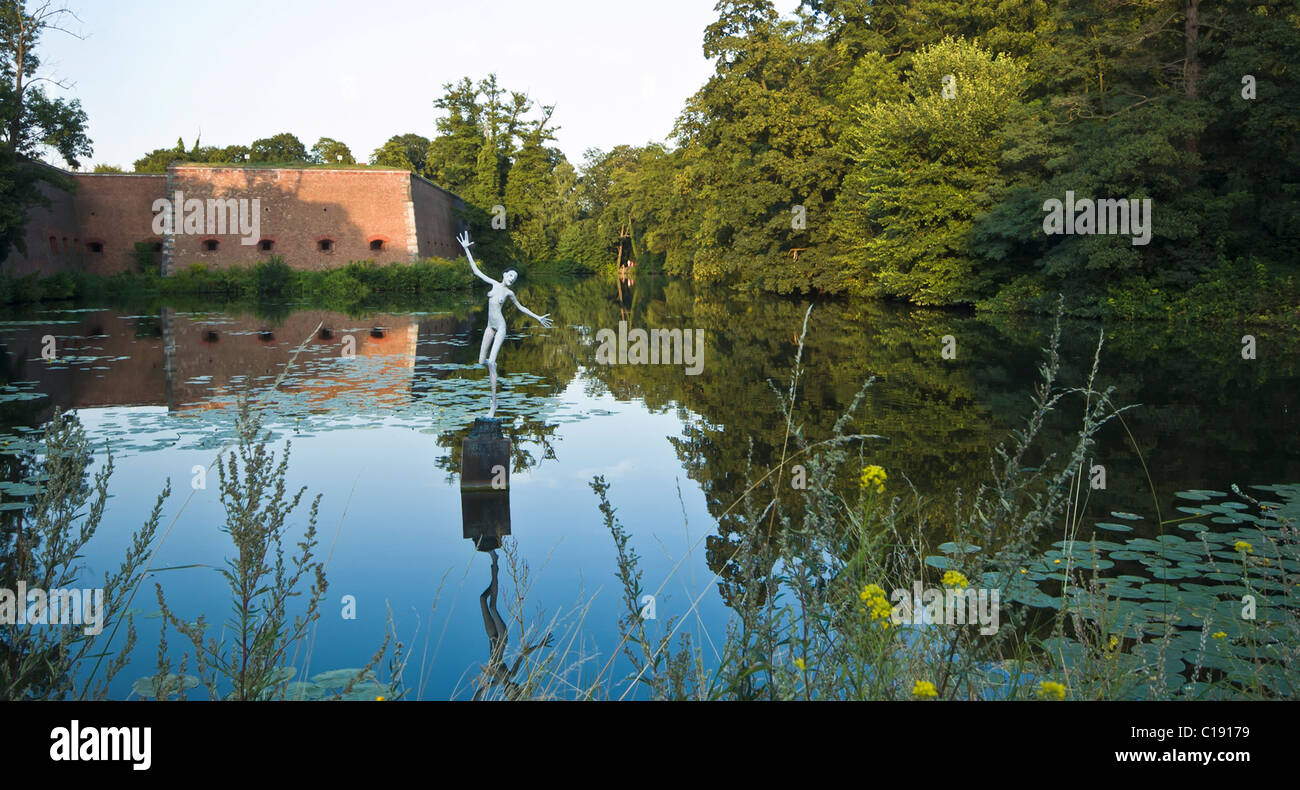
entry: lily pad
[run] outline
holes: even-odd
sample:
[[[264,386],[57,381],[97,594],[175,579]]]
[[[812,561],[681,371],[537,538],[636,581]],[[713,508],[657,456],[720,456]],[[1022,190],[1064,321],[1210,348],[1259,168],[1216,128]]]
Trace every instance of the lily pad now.
[[[148,676],[137,679],[132,686],[132,691],[141,697],[153,699],[161,697],[165,698],[196,687],[200,685],[200,678],[189,675],[180,676],[174,673],[168,673],[159,684],[157,676]]]

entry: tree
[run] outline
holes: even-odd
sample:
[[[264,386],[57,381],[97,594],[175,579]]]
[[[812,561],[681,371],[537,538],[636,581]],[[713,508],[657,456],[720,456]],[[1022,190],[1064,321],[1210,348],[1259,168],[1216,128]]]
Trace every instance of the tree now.
[[[287,132],[256,140],[250,145],[251,161],[263,163],[300,163],[310,161],[307,150],[302,142],[293,134]]]
[[[331,138],[323,137],[311,148],[310,161],[314,163],[331,165],[336,164],[356,164],[355,159],[347,145]]]
[[[77,99],[48,98],[42,84],[49,83],[66,90],[70,85],[39,75],[41,62],[36,49],[42,35],[51,29],[79,37],[64,25],[78,18],[69,10],[46,0],[28,12],[25,0],[3,0],[0,4],[0,92],[0,112],[3,116],[5,143],[12,152],[34,158],[40,145],[52,147],[74,169],[79,167],[78,157],[91,154],[91,142],[84,132],[87,118]]]
[[[0,132],[4,137],[0,153],[0,260],[4,260],[12,247],[26,253],[23,237],[27,211],[32,206],[49,204],[38,188],[43,181],[70,190],[71,182],[33,163],[42,147],[52,148],[72,169],[80,168],[80,157],[91,155],[91,142],[86,133],[87,116],[77,99],[50,98],[45,92],[43,82],[65,89],[70,86],[41,75],[37,48],[41,38],[48,30],[71,33],[66,24],[77,19],[71,10],[48,1],[39,3],[29,10],[25,0],[0,0]]]
[[[846,244],[841,266],[857,274],[858,287],[872,293],[904,297],[921,304],[947,304],[972,300],[978,284],[978,267],[970,251],[969,238],[973,221],[990,209],[994,191],[1002,182],[997,148],[988,143],[1020,101],[1025,89],[1026,69],[1019,61],[992,54],[977,44],[963,39],[946,39],[915,54],[906,81],[907,96],[861,107],[858,125],[850,131],[855,167],[846,180],[836,208],[836,220]]]
[[[182,138],[178,138],[176,145],[172,148],[155,149],[136,161],[133,166],[136,173],[165,173],[170,166],[177,163],[188,163],[241,164],[246,162],[249,151],[248,147],[239,145],[222,147],[202,146],[198,137],[190,149],[186,149]]]
[[[429,145],[426,154],[425,175],[436,183],[464,197],[474,177],[479,151],[485,140],[480,120],[481,110],[478,103],[479,90],[467,76],[457,83],[448,83],[443,86],[444,95],[434,102],[434,106],[447,114],[436,121],[436,135]]]
[[[420,175],[426,175],[426,163],[430,141],[421,135],[409,133],[390,137],[381,147],[371,153],[370,164],[378,166],[409,170]]]
[[[744,283],[782,292],[826,287],[815,275],[821,269],[816,255],[799,255],[827,234],[829,202],[845,169],[834,144],[834,111],[810,66],[815,47],[795,22],[780,19],[769,0],[724,0],[718,4],[719,18],[705,30],[704,55],[715,60],[715,74],[689,101],[673,132],[681,147],[679,186],[687,216],[695,218],[690,237],[674,246],[690,255],[689,260],[668,261],[673,270],[692,272],[699,280]]]
[[[508,225],[514,243],[525,260],[549,260],[555,257],[561,231],[563,200],[557,187],[557,166],[565,162],[562,153],[545,145],[554,139],[554,130],[548,126],[555,107],[542,107],[542,117],[527,124],[520,147],[513,155],[504,191],[504,203],[508,212]]]

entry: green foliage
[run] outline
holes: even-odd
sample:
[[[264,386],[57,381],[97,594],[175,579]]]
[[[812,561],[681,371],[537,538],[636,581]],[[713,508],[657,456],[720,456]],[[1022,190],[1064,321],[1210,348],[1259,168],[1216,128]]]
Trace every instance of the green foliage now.
[[[145,575],[160,521],[162,504],[170,493],[170,484],[165,485],[143,527],[131,536],[120,568],[104,574],[102,583],[85,578],[81,561],[85,547],[100,526],[108,498],[108,482],[114,468],[111,454],[89,484],[85,473],[92,460],[90,446],[77,417],[57,410],[45,427],[41,457],[29,453],[25,464],[35,472],[30,481],[31,490],[14,520],[7,516],[0,525],[0,588],[12,592],[21,580],[29,589],[76,591],[79,595],[82,585],[102,589],[102,618],[95,634],[93,623],[48,626],[30,623],[7,625],[0,632],[0,699],[103,699],[113,678],[125,666],[136,639],[131,616],[126,611],[131,597]],[[109,649],[122,619],[127,627],[117,651]],[[83,683],[79,692],[74,681]]]
[[[105,276],[78,271],[63,272],[46,278],[33,274],[20,277],[0,276],[0,304],[28,304],[57,299],[99,299],[122,303],[165,296],[171,298],[200,297],[225,301],[255,301],[262,312],[270,311],[273,302],[304,300],[315,306],[354,311],[373,296],[389,303],[396,297],[438,293],[468,288],[475,282],[464,261],[426,259],[411,263],[377,264],[373,261],[353,262],[341,268],[323,271],[300,271],[290,268],[279,255],[251,266],[231,266],[215,269],[202,262],[177,268],[173,275],[164,277],[154,268]],[[560,261],[541,267],[548,272],[566,273],[576,267]]]
[[[1119,5],[1098,0],[1063,5],[1031,0],[914,0],[884,5],[863,0],[808,0],[787,20],[766,0],[723,0],[702,42],[716,72],[688,101],[676,126],[673,151],[624,147],[589,154],[573,192],[576,211],[559,229],[557,251],[590,267],[611,266],[619,233],[629,228],[638,261],[648,255],[667,272],[777,292],[806,290],[898,296],[922,304],[976,304],[997,309],[1047,309],[1064,292],[1075,314],[1170,314],[1162,303],[1124,301],[1111,292],[1140,287],[1186,298],[1195,290],[1198,316],[1228,316],[1232,305],[1258,300],[1267,306],[1253,314],[1288,315],[1262,292],[1251,262],[1263,263],[1280,283],[1295,275],[1300,164],[1300,78],[1290,64],[1300,57],[1300,0],[1261,6],[1240,0],[1200,7],[1199,22],[1187,25],[1188,5],[1175,0]],[[1152,243],[1134,246],[1126,235],[1046,236],[1042,203],[1069,190],[1081,196],[1153,200]],[[461,167],[471,181],[476,159],[461,156]],[[792,222],[793,207],[802,205],[807,226]],[[952,74],[953,98],[943,99],[943,79]],[[1245,74],[1254,79],[1255,99],[1245,97]]]
[[[795,255],[825,239],[829,200],[845,169],[831,142],[835,124],[833,106],[824,99],[811,63],[816,44],[798,32],[795,22],[779,19],[770,1],[719,2],[719,19],[705,30],[704,54],[716,58],[716,72],[689,101],[674,131],[682,150],[675,186],[694,227],[679,230],[689,235],[678,244],[691,258],[680,263],[702,281],[724,281],[782,292],[831,287],[836,276],[818,255]]]
[[[44,4],[31,9],[21,0],[0,0],[0,260],[4,260],[14,248],[25,253],[24,232],[29,208],[48,205],[48,199],[38,190],[41,182],[66,190],[72,189],[69,180],[36,163],[42,148],[52,149],[72,168],[80,167],[80,158],[91,155],[91,142],[86,133],[88,119],[78,99],[52,98],[45,93],[40,46],[42,37],[50,30],[63,31],[74,14],[65,7]]]
[[[161,263],[161,252],[154,250],[154,242],[137,242],[133,245],[132,256],[136,273],[157,272]]]
[[[405,169],[421,175],[426,175],[426,162],[430,141],[417,134],[405,134],[393,136],[371,154],[370,165],[399,169]]]
[[[272,255],[269,259],[256,264],[253,270],[254,287],[256,292],[259,296],[284,296],[294,277],[294,272],[284,260],[282,256]]]
[[[220,638],[207,639],[207,616],[201,613],[193,623],[181,620],[167,603],[160,583],[154,586],[165,621],[190,641],[199,678],[213,699],[220,699],[223,691],[234,700],[257,700],[283,695],[284,685],[295,673],[281,671],[293,658],[319,616],[319,608],[327,587],[323,564],[315,559],[317,514],[320,494],[311,503],[307,523],[294,555],[286,555],[290,513],[297,509],[306,488],[290,494],[285,485],[290,448],[278,459],[266,449],[267,438],[259,439],[259,424],[244,400],[238,425],[239,447],[218,462],[220,497],[227,516],[222,531],[231,537],[235,553],[220,572],[231,592],[233,615],[224,624]],[[163,633],[156,690],[165,688],[170,669]],[[290,618],[290,602],[297,596],[304,596],[304,610]],[[186,660],[182,658],[180,674],[184,674]]]
[[[858,124],[849,132],[855,165],[840,194],[837,219],[845,248],[843,266],[853,268],[854,278],[863,291],[907,298],[917,304],[947,304],[970,301],[980,280],[978,262],[969,253],[969,235],[974,219],[987,210],[1000,183],[997,152],[986,143],[1016,106],[1025,90],[1025,67],[964,40],[946,39],[915,54],[906,81],[907,97],[863,106]],[[944,95],[945,80],[951,84],[949,98]]]
[[[349,165],[356,164],[356,161],[347,145],[331,138],[323,137],[312,147],[308,160],[313,163],[327,165],[344,164]]]
[[[249,148],[252,162],[266,163],[307,162],[311,161],[304,145],[294,134],[284,132],[268,138],[264,138],[253,141]]]

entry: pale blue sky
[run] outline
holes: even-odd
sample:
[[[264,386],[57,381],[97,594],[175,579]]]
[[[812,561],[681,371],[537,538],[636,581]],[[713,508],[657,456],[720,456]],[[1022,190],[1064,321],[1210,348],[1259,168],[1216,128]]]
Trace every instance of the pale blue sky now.
[[[503,87],[526,92],[539,103],[555,104],[559,146],[576,165],[586,148],[666,139],[685,99],[706,80],[712,68],[701,52],[702,29],[714,19],[713,0],[656,0],[650,3],[603,0],[364,0],[173,0],[67,0],[81,19],[85,41],[51,32],[42,43],[43,72],[75,83],[70,94],[79,98],[88,114],[95,155],[82,166],[103,162],[125,167],[151,149],[172,146],[180,135],[189,147],[200,129],[204,145],[244,144],[285,130],[296,134],[309,148],[322,135],[342,140],[361,161],[392,134],[413,132],[432,137],[436,109],[431,105],[445,82],[496,72]],[[793,11],[798,0],[777,2],[783,12]]]

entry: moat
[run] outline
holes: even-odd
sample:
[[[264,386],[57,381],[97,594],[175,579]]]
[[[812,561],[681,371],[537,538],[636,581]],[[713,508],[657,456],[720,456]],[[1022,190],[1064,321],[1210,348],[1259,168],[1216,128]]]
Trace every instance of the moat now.
[[[176,519],[132,608],[140,640],[113,696],[132,696],[132,681],[155,672],[158,618],[152,583],[163,584],[170,607],[186,616],[220,620],[230,604],[216,574],[229,554],[212,461],[232,441],[239,394],[253,398],[279,452],[291,442],[290,485],[323,495],[318,524],[330,584],[306,676],[365,664],[383,638],[388,609],[411,655],[403,680],[417,698],[469,698],[490,650],[479,599],[490,579],[492,559],[465,538],[459,482],[461,443],[488,404],[487,373],[475,360],[485,318],[480,293],[464,291],[412,310],[377,309],[352,315],[283,305],[197,310],[191,305],[124,309],[60,305],[10,313],[0,325],[3,365],[3,508],[20,507],[41,427],[57,409],[76,411],[102,464],[105,449],[116,461],[106,517],[84,561],[91,580],[119,561],[127,535],[144,520],[165,479],[173,481],[164,519]],[[646,275],[633,284],[597,280],[522,284],[520,300],[556,322],[547,330],[509,310],[497,414],[512,445],[510,551],[501,557],[501,614],[548,630],[599,668],[619,651],[615,548],[588,483],[599,474],[637,550],[658,620],[678,616],[708,659],[731,614],[718,585],[735,584],[738,571],[728,560],[738,524],[728,511],[756,475],[779,464],[787,426],[778,401],[788,390],[807,300],[729,296]],[[794,419],[811,442],[825,437],[867,378],[876,377],[849,429],[885,438],[860,442],[861,461],[887,470],[891,496],[913,488],[942,512],[956,490],[971,491],[986,477],[991,450],[1023,422],[1052,321],[903,308],[874,302],[825,301],[811,311]],[[1300,481],[1300,427],[1294,410],[1300,377],[1300,339],[1266,329],[1066,321],[1061,348],[1064,379],[1085,377],[1102,328],[1101,386],[1115,386],[1115,401],[1138,406],[1102,431],[1089,464],[1104,467],[1104,486],[1089,493],[1087,523],[1112,523],[1111,513],[1150,514],[1155,496],[1162,511],[1174,511],[1177,492]],[[622,323],[633,329],[694,332],[704,348],[698,371],[685,364],[631,364],[597,357],[602,332],[618,333]],[[1048,447],[1074,430],[1078,408],[1066,406],[1046,425]],[[508,563],[527,563],[527,596],[520,609]],[[1132,537],[1151,538],[1159,531],[1151,518],[1132,522]],[[1258,341],[1255,359],[1243,359],[1241,336],[1248,332]]]

